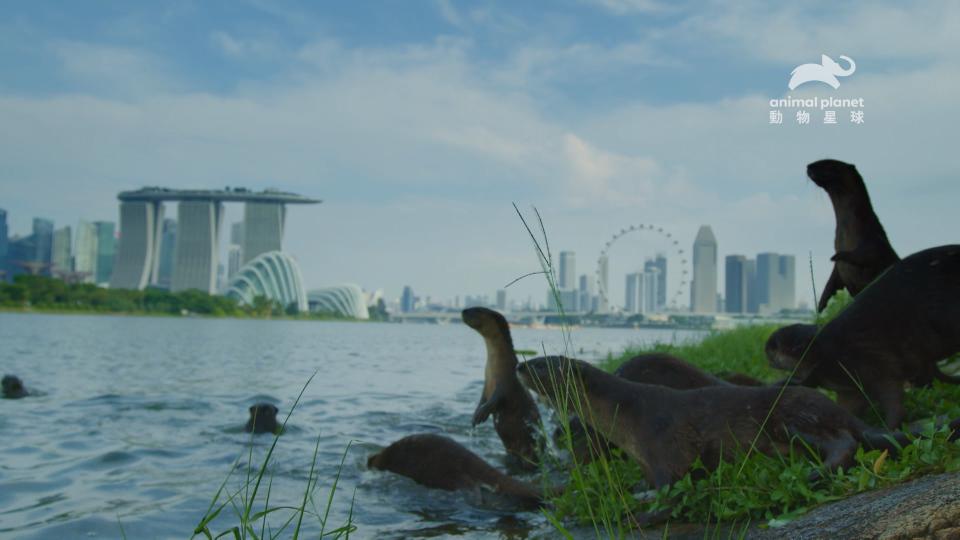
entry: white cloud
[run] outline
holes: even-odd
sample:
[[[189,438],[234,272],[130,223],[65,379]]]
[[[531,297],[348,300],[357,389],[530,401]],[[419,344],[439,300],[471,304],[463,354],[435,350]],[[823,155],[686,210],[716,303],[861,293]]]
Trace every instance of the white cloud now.
[[[587,3],[595,5],[616,15],[626,15],[640,13],[660,12],[669,9],[669,4],[655,0],[583,0]]]
[[[59,41],[52,44],[51,48],[61,63],[63,74],[72,82],[89,92],[99,95],[132,97],[157,94],[177,89],[180,85],[175,76],[171,74],[162,59],[151,53],[137,49],[72,41]]]

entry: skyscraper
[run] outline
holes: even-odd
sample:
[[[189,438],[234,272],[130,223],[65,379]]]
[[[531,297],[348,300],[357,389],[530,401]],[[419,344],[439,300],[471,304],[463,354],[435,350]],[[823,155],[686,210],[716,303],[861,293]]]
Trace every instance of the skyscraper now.
[[[6,278],[9,271],[7,267],[8,241],[8,235],[7,214],[4,209],[0,209],[0,283]]]
[[[644,274],[641,272],[635,272],[626,275],[624,312],[628,313],[635,314],[642,312],[643,294],[643,288]]]
[[[412,288],[409,286],[404,286],[400,302],[400,306],[401,312],[407,313],[414,311],[415,303],[415,297]]]
[[[600,257],[598,262],[599,280],[599,286],[602,290],[602,294],[599,295],[597,310],[598,313],[609,313],[609,261],[607,255],[605,254]]]
[[[502,312],[507,309],[507,291],[503,289],[498,289],[496,295],[496,306],[498,310]]]
[[[747,258],[742,255],[728,255],[725,259],[725,311],[729,313],[746,313],[748,306],[747,299],[748,291]]]
[[[659,268],[653,267],[644,272],[642,301],[641,308],[641,313],[654,313],[659,311],[659,294],[660,272]]]
[[[178,204],[178,231],[176,243],[174,267],[171,290],[175,292],[190,289],[195,289],[211,294],[216,293],[219,258],[218,240],[223,218],[223,203],[211,200],[184,200]]]
[[[80,280],[85,283],[94,283],[96,278],[97,256],[97,241],[96,228],[92,223],[81,220],[77,225],[74,249],[74,272],[81,274]]]
[[[579,295],[578,304],[579,311],[584,312],[596,311],[595,300],[595,283],[588,274],[580,275],[578,294]]]
[[[157,275],[156,284],[158,287],[169,290],[172,286],[172,280],[175,256],[177,232],[177,224],[176,220],[167,218],[163,220]]]
[[[790,255],[780,255],[776,253],[760,253],[757,257],[757,272],[756,285],[758,310],[762,313],[776,313],[784,309],[793,309],[795,305],[795,258]]]
[[[160,200],[122,200],[120,207],[120,241],[117,247],[117,270],[111,274],[110,283],[112,288],[141,289],[156,282],[157,256],[157,244],[161,241],[164,206]]]
[[[657,272],[657,289],[656,302],[654,311],[662,311],[666,305],[667,279],[667,260],[663,253],[658,253],[655,259],[645,261],[644,268],[645,273],[655,269]]]
[[[281,246],[285,222],[285,206],[279,203],[269,202],[259,202],[247,201],[244,206],[244,224],[242,228],[242,256],[244,264],[262,253],[283,250]]]
[[[693,245],[693,276],[691,286],[691,311],[695,313],[713,313],[716,309],[717,285],[717,242],[710,226],[705,225],[700,227]]]
[[[52,265],[52,255],[54,224],[52,220],[41,218],[33,218],[33,231],[34,253],[32,261],[48,265]],[[42,275],[50,275],[51,271],[49,266],[41,270]]]
[[[55,230],[53,235],[52,250],[52,270],[54,273],[59,272],[73,272],[73,265],[71,259],[71,229],[68,225],[62,228]]]
[[[795,257],[792,255],[781,255],[779,262],[780,285],[778,297],[780,298],[782,309],[796,309],[796,288],[795,265]]]
[[[576,274],[575,253],[571,251],[562,251],[559,255],[559,266],[558,287],[562,290],[571,290],[576,289],[577,285],[576,280]]]
[[[96,228],[97,238],[97,254],[96,283],[101,284],[105,284],[111,281],[116,250],[116,244],[115,223],[106,221],[93,222]]]
[[[238,245],[229,245],[227,253],[227,279],[230,280],[240,269],[242,265],[242,248]]]

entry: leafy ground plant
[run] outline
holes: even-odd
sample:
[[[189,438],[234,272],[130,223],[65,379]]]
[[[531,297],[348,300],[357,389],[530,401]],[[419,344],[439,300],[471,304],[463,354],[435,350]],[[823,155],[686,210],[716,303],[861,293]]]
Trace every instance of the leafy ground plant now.
[[[254,468],[252,433],[246,458],[245,477],[240,486],[230,491],[227,486],[242,456],[237,460],[215,494],[207,510],[194,530],[192,538],[202,536],[210,540],[224,538],[261,540],[279,538],[299,539],[305,515],[318,520],[320,527],[319,538],[349,538],[356,528],[352,521],[353,513],[353,501],[345,523],[333,528],[328,529],[329,514],[338,486],[340,476],[350,445],[345,449],[335,476],[325,498],[319,498],[324,509],[319,510],[318,499],[319,474],[316,468],[319,448],[319,436],[316,443],[304,493],[299,505],[283,505],[271,500],[272,482],[273,478],[269,471],[270,460],[289,419],[316,373],[314,373],[303,387],[259,466]],[[218,533],[210,530],[211,524],[228,506],[233,510],[236,520],[235,524]],[[257,497],[263,493],[262,502]],[[262,488],[265,479],[266,487]]]

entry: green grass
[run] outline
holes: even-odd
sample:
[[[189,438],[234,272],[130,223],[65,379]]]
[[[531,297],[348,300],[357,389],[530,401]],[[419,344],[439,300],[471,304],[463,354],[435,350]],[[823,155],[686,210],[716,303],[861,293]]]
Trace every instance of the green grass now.
[[[319,538],[348,538],[357,528],[352,522],[353,501],[345,523],[333,528],[328,528],[329,513],[337,490],[340,476],[350,445],[345,449],[335,476],[325,498],[319,498],[319,474],[316,469],[319,447],[319,435],[316,443],[304,493],[297,505],[279,503],[271,500],[273,476],[269,472],[270,460],[289,419],[316,372],[306,383],[295,401],[262,461],[259,465],[254,463],[252,434],[246,457],[245,477],[239,486],[231,489],[227,487],[241,457],[232,465],[230,471],[219,487],[204,515],[194,530],[192,538],[201,536],[209,540],[224,538],[259,540],[263,539],[288,538],[299,539],[305,516],[318,520],[320,527]],[[210,529],[212,523],[229,506],[233,511],[235,522],[218,533]],[[323,506],[322,510],[317,506],[318,499]]]
[[[764,346],[770,334],[778,328],[776,325],[757,325],[753,326],[743,326],[727,331],[715,331],[709,334],[700,341],[676,344],[658,343],[648,347],[629,349],[617,356],[609,358],[598,366],[611,372],[625,361],[639,354],[653,352],[668,353],[679,357],[712,373],[731,371],[743,373],[767,381],[783,378],[784,373],[769,368],[764,351]]]

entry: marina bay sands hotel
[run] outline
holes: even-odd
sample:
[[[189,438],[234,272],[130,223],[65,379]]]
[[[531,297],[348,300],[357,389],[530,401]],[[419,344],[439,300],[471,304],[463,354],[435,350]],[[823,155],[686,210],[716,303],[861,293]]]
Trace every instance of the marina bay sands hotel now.
[[[121,192],[118,196],[120,203],[120,239],[111,282],[113,288],[141,289],[158,283],[161,246],[163,239],[164,201],[178,201],[178,222],[170,290],[175,291],[197,289],[209,293],[216,292],[219,257],[219,237],[222,226],[224,202],[244,202],[243,264],[263,253],[280,250],[284,229],[287,204],[316,204],[322,201],[294,194],[272,190],[253,192],[244,188],[217,190],[179,190],[156,187],[148,187],[133,191]]]

